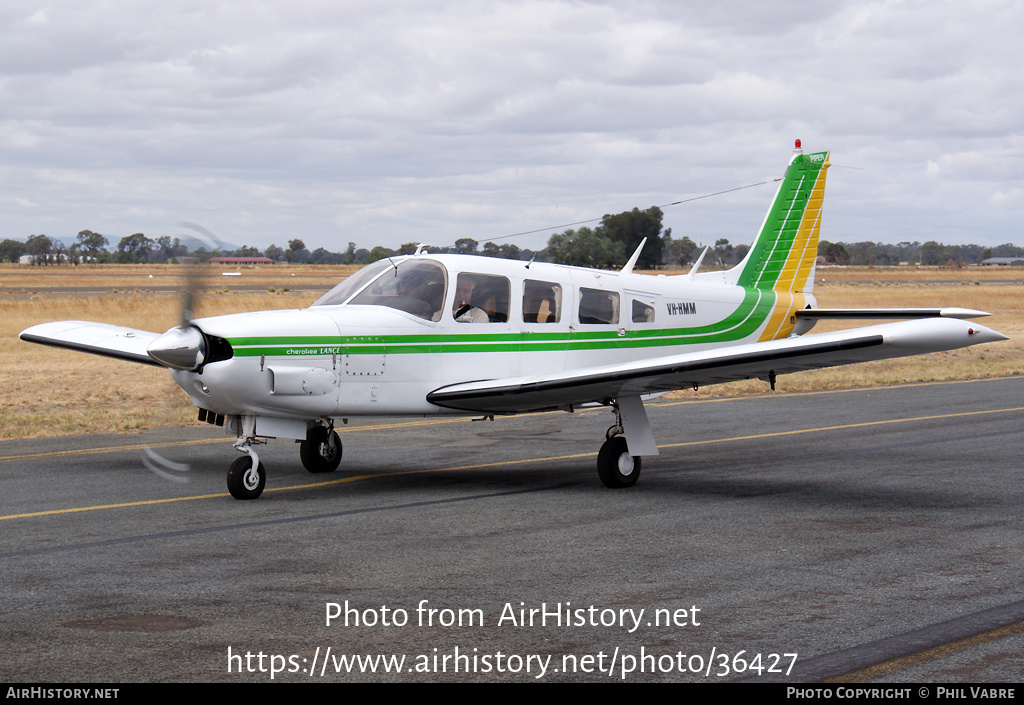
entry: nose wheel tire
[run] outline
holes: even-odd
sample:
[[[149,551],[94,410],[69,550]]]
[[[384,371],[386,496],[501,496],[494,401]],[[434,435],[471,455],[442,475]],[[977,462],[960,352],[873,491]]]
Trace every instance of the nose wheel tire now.
[[[245,500],[258,498],[263,492],[266,481],[266,473],[263,464],[259,463],[257,467],[253,468],[253,459],[249,456],[238,457],[231,465],[227,475],[227,486],[230,493],[235,499]]]
[[[304,467],[311,473],[320,473],[333,472],[338,468],[342,458],[342,444],[336,431],[323,426],[315,426],[308,431],[306,440],[302,441],[300,445],[300,458]]]
[[[603,484],[609,488],[620,488],[629,487],[635,484],[639,476],[641,468],[641,456],[630,456],[625,438],[621,436],[613,436],[603,444],[599,453],[597,463],[599,476]]]

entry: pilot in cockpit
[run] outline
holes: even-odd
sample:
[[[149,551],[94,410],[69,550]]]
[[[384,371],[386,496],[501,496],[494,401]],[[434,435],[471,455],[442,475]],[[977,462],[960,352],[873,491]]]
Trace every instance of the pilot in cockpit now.
[[[407,266],[396,273],[397,279],[392,285],[387,277],[383,279],[380,286],[393,286],[393,296],[379,297],[372,302],[400,309],[429,320],[438,321],[443,310],[443,301],[445,288],[443,270],[431,263],[418,263],[414,266]],[[352,302],[360,303],[361,295]]]
[[[485,311],[473,305],[472,300],[476,284],[472,277],[464,273],[458,276],[455,297],[453,307],[453,316],[457,322],[477,323],[490,321],[489,317]]]

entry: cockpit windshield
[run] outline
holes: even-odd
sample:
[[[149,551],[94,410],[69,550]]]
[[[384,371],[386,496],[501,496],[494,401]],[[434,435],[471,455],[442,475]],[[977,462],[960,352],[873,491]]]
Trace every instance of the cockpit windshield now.
[[[342,281],[314,303],[312,306],[335,305],[344,303],[367,284],[382,273],[385,269],[392,268],[393,264],[385,258],[360,269]]]
[[[385,260],[366,267],[347,279],[313,305],[328,305],[346,303],[352,305],[372,305],[385,306],[407,312],[426,320],[439,321],[442,312],[447,283],[446,270],[437,262],[420,259],[405,259],[395,262]]]

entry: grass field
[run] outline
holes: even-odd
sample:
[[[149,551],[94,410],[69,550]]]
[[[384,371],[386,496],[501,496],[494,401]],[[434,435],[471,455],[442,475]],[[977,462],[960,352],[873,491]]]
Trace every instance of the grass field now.
[[[82,319],[120,324],[141,329],[163,331],[177,324],[180,306],[177,295],[151,292],[154,286],[173,286],[182,279],[176,268],[167,265],[135,266],[121,265],[41,268],[0,265],[0,298],[4,313],[0,327],[0,378],[4,403],[0,407],[0,438],[19,438],[120,431],[195,423],[194,408],[164,370],[20,342],[17,333],[33,324],[55,320]],[[1009,336],[1012,340],[951,352],[781,376],[776,389],[783,392],[1024,374],[1024,270],[1001,268],[948,269],[903,267],[892,269],[852,268],[819,270],[815,292],[821,307],[884,307],[961,306],[995,313],[981,322]],[[196,314],[203,316],[246,311],[306,307],[355,268],[351,267],[280,266],[237,270],[241,276],[220,278],[220,269],[203,278],[211,293],[201,296]],[[765,393],[768,385],[755,380],[671,393],[679,398]],[[86,296],[57,292],[39,293],[39,289],[58,287],[105,287],[111,292]],[[813,332],[868,324],[823,322]],[[246,284],[251,291],[235,293],[224,290],[226,285]],[[296,284],[321,287],[316,291],[294,291]]]

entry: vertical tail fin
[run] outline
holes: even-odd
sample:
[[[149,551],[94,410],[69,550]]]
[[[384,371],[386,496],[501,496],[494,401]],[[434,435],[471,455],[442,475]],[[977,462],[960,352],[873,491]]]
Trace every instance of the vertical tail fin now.
[[[827,152],[803,154],[798,141],[796,150],[757,237],[743,261],[725,274],[730,282],[750,288],[792,294],[810,294],[813,287],[815,261],[817,254],[826,172],[830,165]]]

